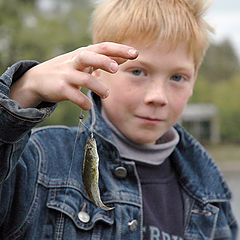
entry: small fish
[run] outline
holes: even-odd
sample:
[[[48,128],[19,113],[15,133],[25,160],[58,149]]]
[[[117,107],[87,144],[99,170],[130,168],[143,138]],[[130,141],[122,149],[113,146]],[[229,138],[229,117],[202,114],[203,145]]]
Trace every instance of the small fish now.
[[[88,196],[93,203],[97,206],[104,210],[112,210],[113,208],[108,207],[104,205],[100,197],[100,193],[98,184],[99,174],[98,168],[99,162],[99,158],[97,150],[96,140],[92,137],[91,138],[87,140],[85,147],[82,176],[84,185]]]

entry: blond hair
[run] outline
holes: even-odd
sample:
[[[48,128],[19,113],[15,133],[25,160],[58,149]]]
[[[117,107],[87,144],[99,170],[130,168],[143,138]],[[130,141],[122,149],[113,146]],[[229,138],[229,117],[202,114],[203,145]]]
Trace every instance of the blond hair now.
[[[210,25],[205,21],[203,17],[209,5],[205,0],[105,0],[94,10],[92,17],[92,32],[93,42],[96,43],[108,41],[122,43],[126,41],[143,43],[147,46],[158,40],[160,45],[165,42],[170,43],[171,47],[177,46],[178,43],[183,42],[187,43],[189,53],[193,54],[196,69],[198,68],[202,60],[209,45],[210,36],[209,32],[214,32]]]

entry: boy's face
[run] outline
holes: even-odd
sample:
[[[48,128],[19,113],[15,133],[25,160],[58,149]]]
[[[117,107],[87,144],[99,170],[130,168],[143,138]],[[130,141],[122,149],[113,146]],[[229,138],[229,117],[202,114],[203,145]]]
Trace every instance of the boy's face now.
[[[110,121],[126,136],[135,142],[147,144],[153,144],[173,126],[179,118],[189,98],[192,94],[196,75],[194,65],[193,57],[187,54],[186,44],[179,44],[175,49],[169,50],[168,45],[165,45],[160,48],[156,45],[149,47],[142,47],[141,44],[129,44],[139,50],[139,55],[137,59],[132,61],[128,61],[119,66],[119,71],[115,74],[110,74],[103,71],[97,71],[96,75],[107,85],[110,91],[110,95],[102,101],[103,110]]]

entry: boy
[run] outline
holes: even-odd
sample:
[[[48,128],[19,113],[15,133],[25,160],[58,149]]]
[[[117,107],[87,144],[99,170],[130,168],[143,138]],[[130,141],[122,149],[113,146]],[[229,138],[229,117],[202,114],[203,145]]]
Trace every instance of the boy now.
[[[216,165],[201,146],[176,123],[192,93],[198,70],[208,44],[208,33],[211,29],[203,19],[205,1],[171,0],[150,0],[146,1],[132,0],[108,0],[100,4],[93,16],[93,37],[94,45],[82,48],[40,64],[30,61],[20,62],[9,69],[1,78],[1,98],[0,141],[1,147],[0,184],[0,239],[175,239],[237,239],[237,224],[231,212],[230,201],[230,193]],[[100,160],[99,170],[100,174],[99,185],[103,202],[114,210],[105,211],[95,206],[86,195],[81,176],[83,162],[84,146],[92,131],[97,143]],[[91,115],[85,127],[78,128],[57,127],[37,129],[31,132],[32,128],[44,119],[54,110],[55,102],[70,100],[84,109],[91,109]],[[88,97],[82,94],[79,89],[84,86],[92,91]]]

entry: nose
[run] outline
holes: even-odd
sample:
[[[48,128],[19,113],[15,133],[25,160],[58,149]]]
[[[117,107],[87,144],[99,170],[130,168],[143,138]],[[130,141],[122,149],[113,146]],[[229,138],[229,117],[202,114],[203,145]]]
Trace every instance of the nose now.
[[[145,104],[150,104],[155,105],[164,106],[168,104],[168,100],[167,96],[168,92],[167,93],[167,88],[165,85],[165,83],[161,83],[158,81],[154,81],[149,84],[150,85],[146,88],[145,92],[145,96],[144,100]]]

